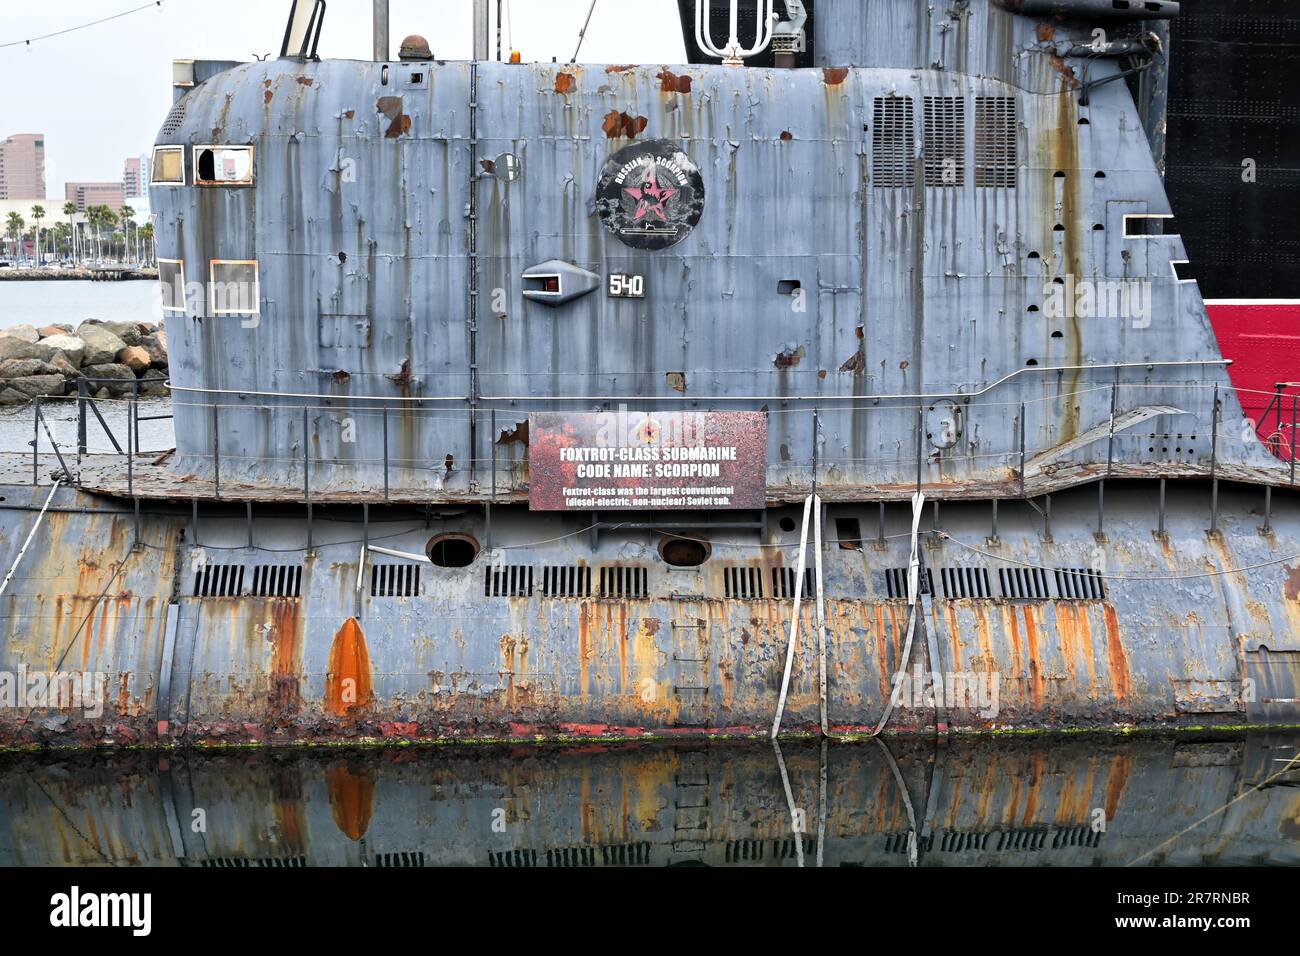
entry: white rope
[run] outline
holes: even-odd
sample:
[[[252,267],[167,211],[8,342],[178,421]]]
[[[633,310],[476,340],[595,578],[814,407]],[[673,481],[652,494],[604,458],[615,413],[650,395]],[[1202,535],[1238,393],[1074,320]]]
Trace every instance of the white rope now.
[[[919,588],[919,526],[923,511],[925,496],[923,492],[918,491],[912,496],[913,510],[911,533],[911,551],[909,563],[908,584],[909,611],[907,632],[899,667],[898,673],[906,673],[909,663],[918,614]],[[895,691],[897,686],[891,678],[889,696],[884,712],[871,736],[876,737],[881,733],[892,714],[895,704]]]
[[[13,577],[24,555],[43,519],[52,501],[55,494],[61,485],[62,479],[55,479],[54,484],[45,502],[9,571],[0,585],[0,596],[4,593]]]
[[[775,741],[779,733],[790,681],[795,646],[797,641],[806,557],[807,542],[810,517],[813,505],[813,495],[805,498],[800,545],[795,582],[793,610],[785,662],[783,679],[777,708],[771,732],[771,739]]]

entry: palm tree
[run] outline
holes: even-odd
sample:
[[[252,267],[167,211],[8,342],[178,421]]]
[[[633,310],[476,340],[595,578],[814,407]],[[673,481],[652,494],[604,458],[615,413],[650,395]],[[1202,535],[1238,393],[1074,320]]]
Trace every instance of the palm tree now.
[[[120,218],[123,226],[124,239],[123,260],[129,259],[131,217],[136,213],[130,205],[123,205],[119,211]]]
[[[74,217],[78,211],[76,203],[68,201],[63,204],[62,210],[63,214],[68,217],[68,223],[72,238],[72,246],[71,257],[75,264],[77,259],[76,250],[76,230],[74,221]]]
[[[14,255],[15,261],[19,260],[21,256],[21,236],[22,232],[25,227],[25,222],[22,216],[16,212],[10,212],[7,217],[6,222],[6,227],[8,231],[13,238],[14,244]]]
[[[50,228],[49,232],[54,253],[56,259],[62,258],[61,250],[69,244],[72,233],[68,225],[64,223],[60,222]]]
[[[35,240],[36,262],[38,266],[42,264],[40,225],[41,221],[46,215],[46,210],[42,205],[38,204],[32,206],[31,211],[35,226]]]
[[[156,251],[153,246],[154,234],[154,228],[152,222],[147,222],[137,231],[143,245],[142,259],[144,260],[146,265],[156,265]]]

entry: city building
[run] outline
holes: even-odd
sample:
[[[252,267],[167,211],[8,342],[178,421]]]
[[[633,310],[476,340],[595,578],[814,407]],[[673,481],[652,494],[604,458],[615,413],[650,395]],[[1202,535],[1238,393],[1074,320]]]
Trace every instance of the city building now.
[[[125,203],[125,198],[123,184],[119,182],[67,182],[65,186],[65,200],[75,202],[79,211],[84,212],[91,206],[104,205],[116,213]]]
[[[124,163],[123,179],[122,183],[124,195],[128,198],[135,198],[147,195],[150,178],[150,161],[148,157],[142,155],[127,158]]]
[[[45,199],[45,137],[43,133],[24,133],[10,136],[0,144],[0,200]]]

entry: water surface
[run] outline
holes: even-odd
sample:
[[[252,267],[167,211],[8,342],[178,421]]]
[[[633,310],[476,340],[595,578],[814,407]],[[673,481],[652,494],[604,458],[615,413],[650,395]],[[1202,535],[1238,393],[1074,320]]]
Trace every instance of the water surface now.
[[[32,281],[0,280],[0,329],[20,324],[31,324],[38,327],[56,323],[66,323],[75,326],[89,318],[105,321],[151,321],[160,324],[162,317],[157,281],[139,280],[117,282],[81,280],[40,280]]]
[[[957,740],[941,748],[926,740],[852,744],[784,743],[780,749],[749,743],[486,747],[410,747],[390,750],[126,752],[0,757],[0,865],[292,866],[894,866],[1300,865],[1300,772],[1270,780],[1300,746],[1298,736],[1253,735],[1212,739],[1113,739],[1090,736]]]

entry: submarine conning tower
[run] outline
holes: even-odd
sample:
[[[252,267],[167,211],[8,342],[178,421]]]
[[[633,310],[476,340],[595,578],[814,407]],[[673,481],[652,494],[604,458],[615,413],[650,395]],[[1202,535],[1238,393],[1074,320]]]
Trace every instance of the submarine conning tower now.
[[[1277,464],[1242,418],[1180,238],[1162,227],[1171,215],[1148,128],[1160,128],[1161,23],[1178,4],[1113,0],[830,0],[773,6],[778,19],[770,49],[736,67],[695,45],[697,5],[680,0],[691,63],[590,65],[498,62],[441,60],[417,42],[388,59],[386,3],[376,4],[376,61],[322,60],[316,48],[324,4],[295,3],[280,58],[248,63],[178,62],[175,103],[157,138],[151,187],[175,400],[178,472],[239,487],[427,501],[526,494],[537,416],[622,415],[643,431],[656,414],[762,414],[767,498],[794,500],[815,486],[827,497],[902,497],[924,483],[935,494],[995,496],[1027,479],[1077,484],[1108,473],[1196,475]],[[706,39],[725,45],[728,3],[714,3]],[[1192,435],[1175,447],[1154,434]]]

